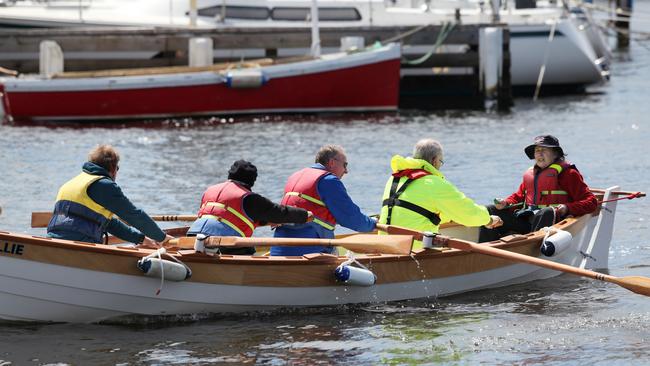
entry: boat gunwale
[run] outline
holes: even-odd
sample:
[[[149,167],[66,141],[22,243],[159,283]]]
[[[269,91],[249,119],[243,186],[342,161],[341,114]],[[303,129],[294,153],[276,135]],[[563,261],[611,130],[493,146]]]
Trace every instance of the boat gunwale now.
[[[246,265],[251,264],[285,265],[289,264],[298,265],[329,264],[343,262],[349,258],[345,256],[336,256],[320,253],[304,256],[265,256],[218,254],[212,255],[197,253],[192,249],[168,251],[168,254],[186,262],[236,264]],[[16,233],[0,230],[0,241],[41,246],[53,247],[66,250],[139,258],[152,254],[156,250],[150,249],[118,246],[72,241],[26,234]],[[453,256],[475,254],[457,249],[447,248],[445,249],[420,249],[409,255],[387,254],[356,254],[355,259],[362,263],[411,261],[415,260],[441,258]],[[509,250],[527,246],[539,241],[544,237],[545,231],[539,231],[521,235],[507,236],[501,239],[483,244],[500,249]],[[566,218],[552,227],[563,230],[569,229],[576,224],[593,216],[593,213],[575,218]]]

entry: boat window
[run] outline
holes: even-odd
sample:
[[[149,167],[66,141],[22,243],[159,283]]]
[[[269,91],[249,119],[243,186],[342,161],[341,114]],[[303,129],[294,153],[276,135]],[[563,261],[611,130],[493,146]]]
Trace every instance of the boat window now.
[[[226,18],[250,19],[259,20],[265,20],[269,18],[269,9],[264,7],[233,6],[226,6]],[[222,6],[218,5],[198,9],[198,15],[200,16],[213,17],[220,16],[222,12]]]
[[[318,13],[320,21],[357,21],[361,20],[361,16],[356,8],[319,8]],[[273,20],[301,21],[305,21],[310,19],[311,8],[281,7],[274,7],[271,12],[271,16]]]

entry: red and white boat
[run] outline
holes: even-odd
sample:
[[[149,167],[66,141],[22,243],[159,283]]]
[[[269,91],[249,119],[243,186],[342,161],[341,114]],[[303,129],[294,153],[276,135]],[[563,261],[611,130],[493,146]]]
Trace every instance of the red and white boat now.
[[[0,78],[0,92],[5,122],[78,121],[91,121],[225,115],[240,114],[361,111],[384,111],[397,109],[400,73],[400,47],[397,43],[354,52],[344,52],[290,62],[268,60],[253,67],[243,68],[236,65],[195,68],[164,68],[158,73],[154,70],[115,70],[108,72],[67,73],[51,78],[36,75],[13,78]]]

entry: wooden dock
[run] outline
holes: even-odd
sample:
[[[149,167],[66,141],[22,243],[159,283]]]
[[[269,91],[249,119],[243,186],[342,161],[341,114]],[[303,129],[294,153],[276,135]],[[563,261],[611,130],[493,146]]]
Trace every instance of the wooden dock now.
[[[487,24],[483,25],[455,25],[444,39],[438,38],[443,26],[428,26],[417,29],[405,27],[320,28],[321,46],[325,52],[338,50],[342,37],[354,36],[363,37],[366,46],[389,40],[394,40],[403,44],[403,59],[400,89],[400,107],[427,109],[485,108],[488,93],[495,101],[498,109],[507,110],[512,104],[510,73],[509,31],[504,25]],[[198,29],[131,28],[69,28],[65,29],[0,29],[0,66],[24,73],[39,72],[39,46],[42,40],[56,41],[64,51],[65,71],[74,71],[183,65],[188,64],[188,45],[190,38],[207,37],[213,39],[215,62],[229,61],[265,57],[279,57],[303,54],[310,48],[311,39],[310,28]],[[497,91],[486,91],[482,83],[479,33],[485,27],[496,27],[502,30],[501,63]],[[437,42],[443,46],[432,53],[432,48]],[[405,60],[418,60],[417,64],[409,63]]]

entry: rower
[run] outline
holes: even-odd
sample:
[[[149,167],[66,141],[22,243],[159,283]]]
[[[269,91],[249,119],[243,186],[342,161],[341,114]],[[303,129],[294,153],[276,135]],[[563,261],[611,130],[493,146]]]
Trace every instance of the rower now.
[[[348,194],[341,180],[348,171],[348,161],[345,152],[341,146],[335,145],[325,145],[316,153],[315,164],[307,168],[302,169],[290,176],[285,186],[282,204],[308,209],[314,213],[314,221],[304,225],[286,225],[276,228],[274,237],[301,238],[335,238],[334,229],[337,223],[350,229],[362,232],[369,232],[374,230],[376,221],[361,212],[360,208],[354,203]],[[321,253],[336,254],[336,248],[321,246],[289,247],[273,246],[271,250],[271,256],[298,256],[311,253]]]
[[[305,209],[277,204],[251,190],[257,178],[257,168],[250,161],[238,160],[233,163],[228,172],[228,180],[224,182],[208,187],[202,197],[197,219],[191,226],[187,234],[189,236],[200,234],[211,236],[229,236],[250,237],[257,226],[265,225],[270,222],[279,224],[284,223],[292,223],[301,224],[311,221],[313,217],[311,213]],[[254,247],[223,248],[219,251],[224,254],[252,255],[256,252]]]
[[[474,201],[467,197],[445,178],[440,170],[444,163],[442,146],[438,141],[431,139],[422,139],[415,144],[412,157],[393,156],[391,160],[392,173],[386,184],[379,223],[399,226],[425,232],[438,233],[440,224],[451,221],[467,226],[477,226],[496,227],[502,223],[498,216],[491,216],[485,206],[477,205]],[[413,248],[422,248],[422,242],[416,241]]]
[[[120,157],[117,151],[110,145],[99,145],[89,153],[88,160],[83,166],[81,173],[64,184],[59,190],[51,219],[48,226],[47,233],[48,237],[94,243],[102,243],[102,237],[109,233],[123,240],[138,244],[142,243],[140,247],[155,248],[174,237],[165,234],[151,218],[142,210],[133,205],[116,182],[119,166]],[[120,217],[124,222],[114,217],[115,214]],[[128,221],[133,227],[123,223]]]

